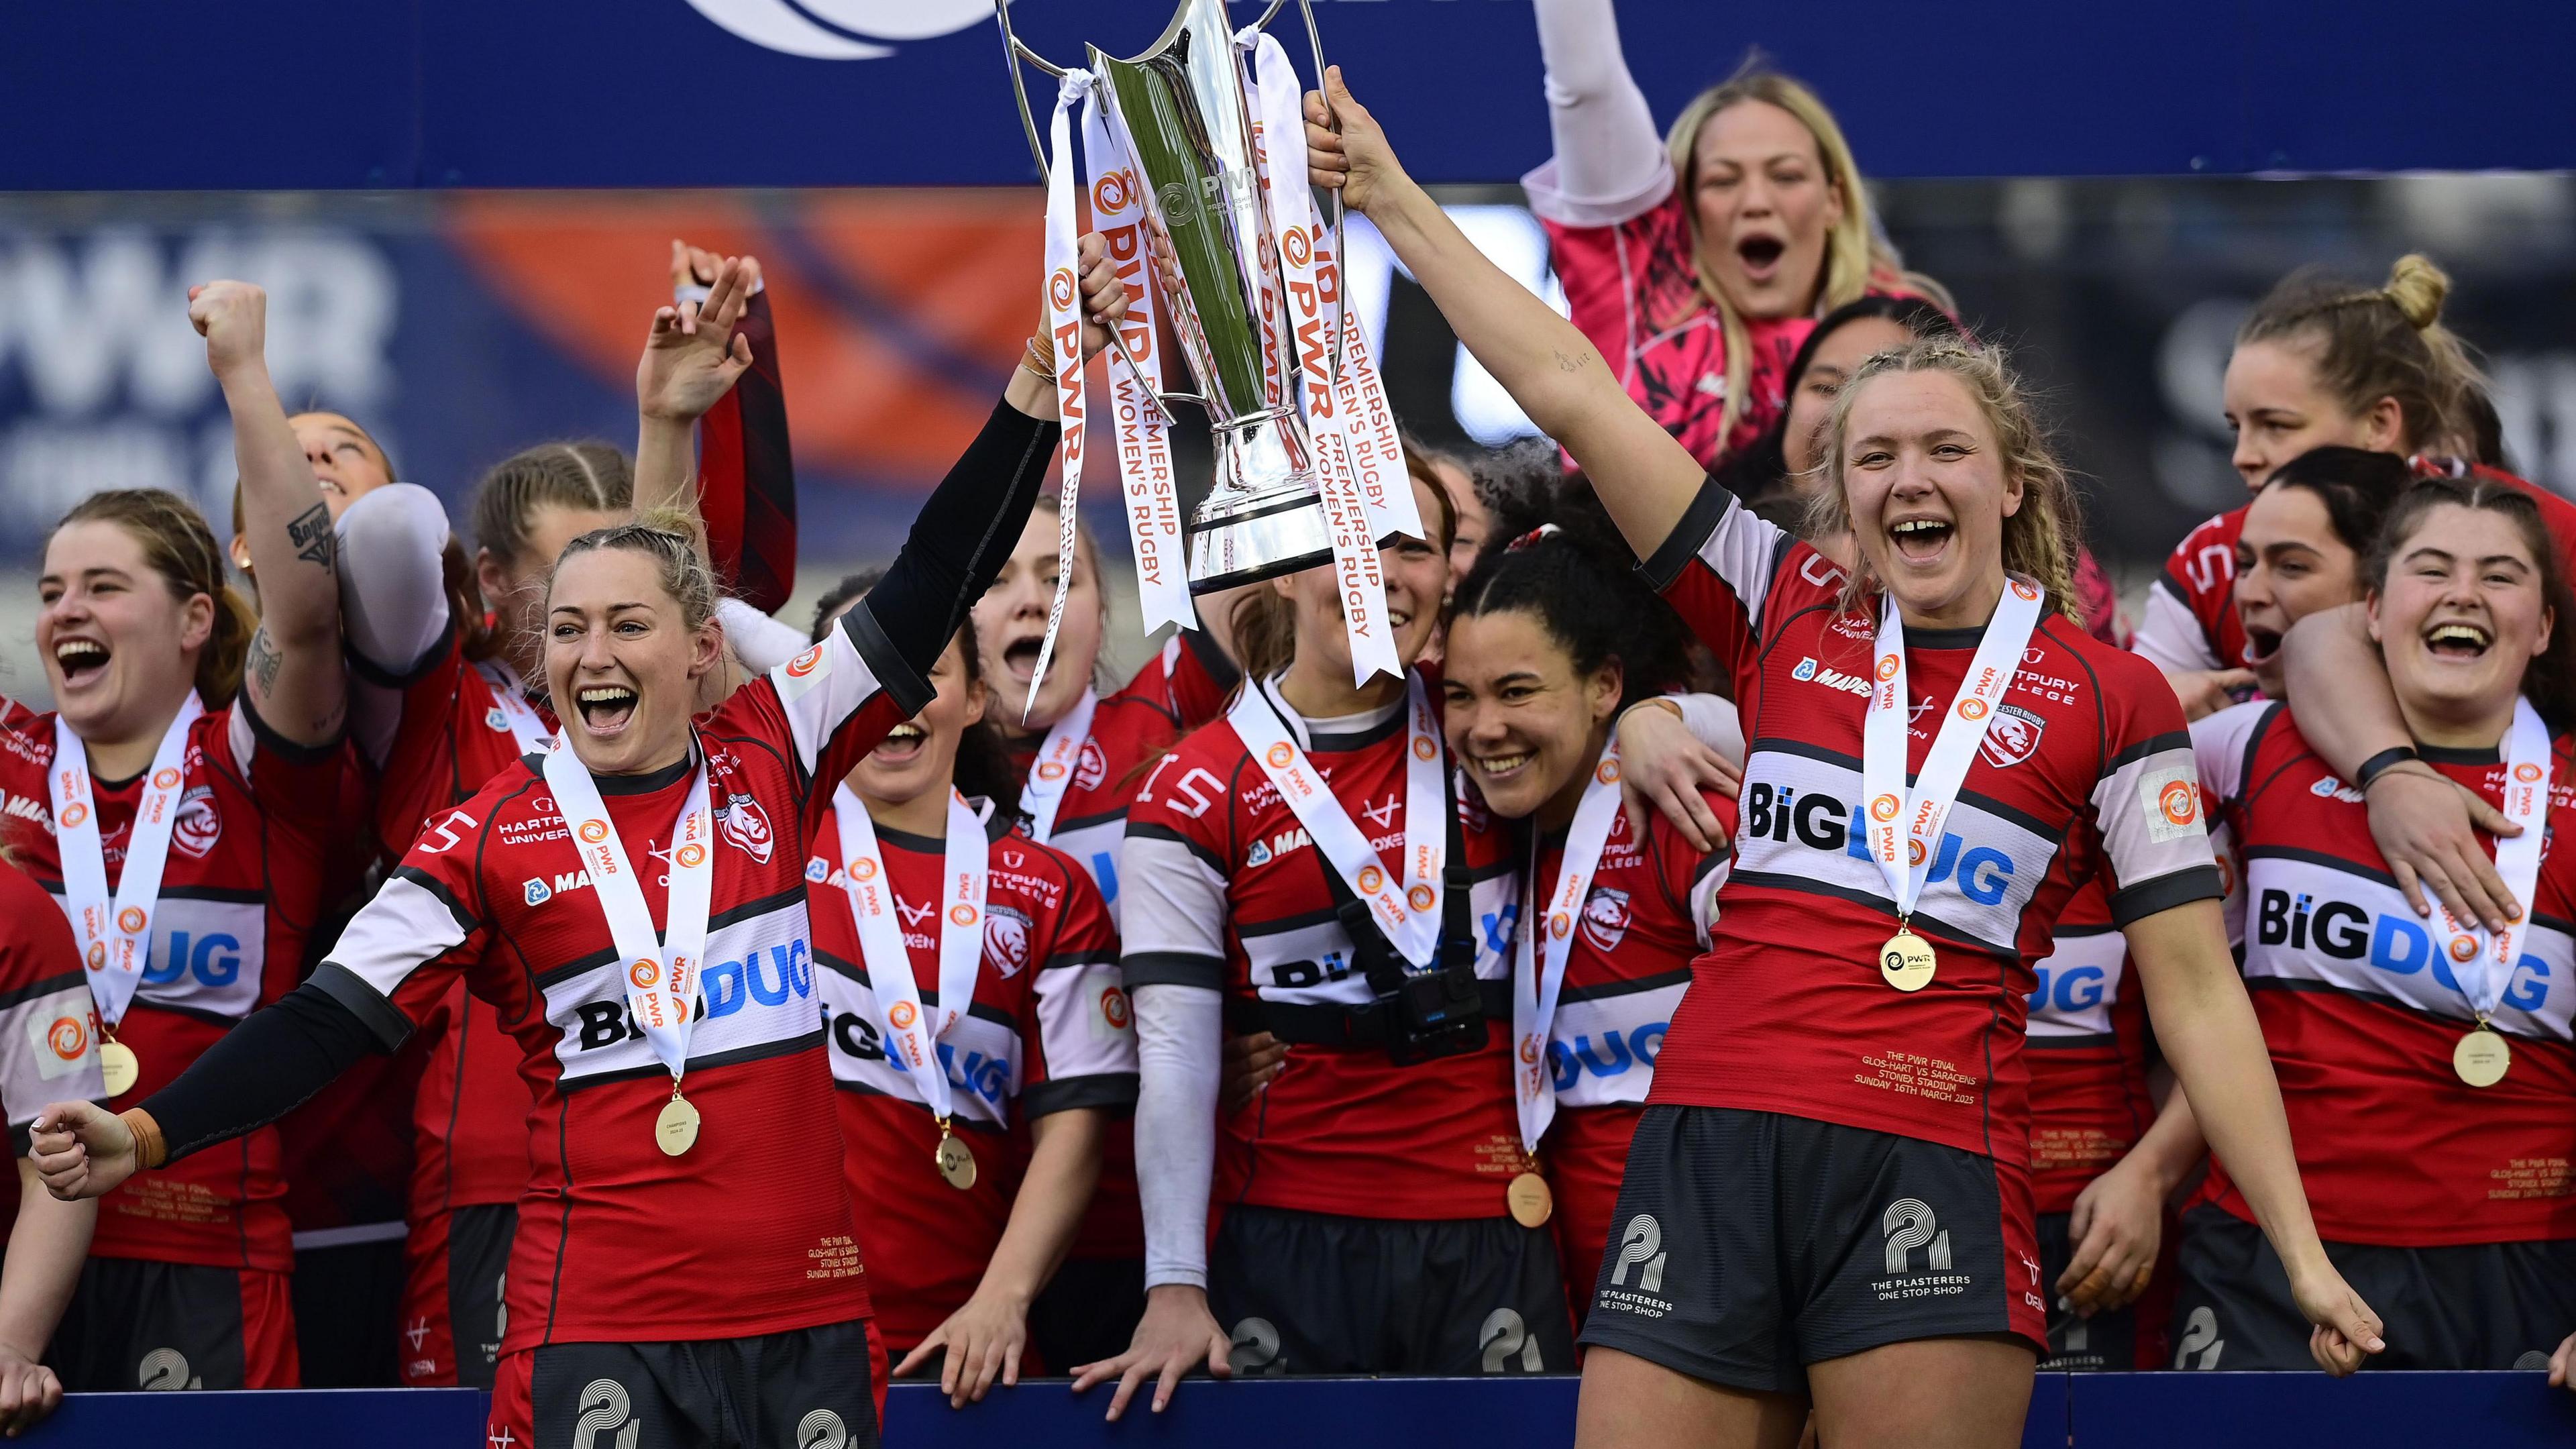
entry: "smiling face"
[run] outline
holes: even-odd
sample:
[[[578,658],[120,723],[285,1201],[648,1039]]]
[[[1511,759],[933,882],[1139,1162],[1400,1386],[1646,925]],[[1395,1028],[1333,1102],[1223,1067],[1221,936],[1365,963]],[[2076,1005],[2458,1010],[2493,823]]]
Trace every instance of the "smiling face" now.
[[[989,695],[983,682],[969,678],[959,641],[953,638],[927,677],[936,692],[933,700],[914,718],[894,728],[876,748],[860,760],[847,777],[852,789],[878,814],[883,807],[899,806],[935,792],[942,801],[952,784],[961,734],[984,717]]]
[[[1588,674],[1578,674],[1573,657],[1532,611],[1511,609],[1456,618],[1451,622],[1442,680],[1446,703],[1444,725],[1448,743],[1497,815],[1524,819],[1563,796],[1569,814],[1599,756],[1622,692],[1623,667],[1614,659]]]
[[[329,515],[336,521],[352,501],[393,481],[388,459],[369,434],[345,416],[325,411],[298,414],[288,420],[320,485]]]
[[[63,525],[48,542],[38,586],[41,609],[35,626],[36,643],[59,713],[84,740],[130,739],[170,717],[193,685],[198,655],[213,633],[215,602],[203,592],[177,596],[166,577],[149,566],[143,541],[120,523],[88,518]]]
[[[1716,112],[1702,127],[1692,149],[1695,188],[1692,200],[1699,231],[1701,257],[1727,301],[1747,318],[1778,318],[1811,311],[1821,283],[1829,234],[1843,215],[1845,201],[1826,171],[1815,136],[1791,112],[1763,100],[1744,100]]]
[[[1782,447],[1792,480],[1803,492],[1816,485],[1814,470],[1822,458],[1823,443],[1818,435],[1842,387],[1865,359],[1877,353],[1903,347],[1914,335],[1904,324],[1887,318],[1861,317],[1849,321],[1818,342],[1807,369],[1789,398]]]
[[[2025,495],[2020,480],[2008,472],[1991,423],[1964,383],[1944,371],[1920,370],[1882,372],[1852,385],[1839,468],[1858,552],[1898,604],[1906,623],[1922,627],[1970,627],[1984,624],[2003,585],[2003,521],[2020,510]]]
[[[2336,445],[2386,452],[2402,451],[2402,410],[2393,398],[2382,398],[2362,413],[2354,413],[2324,387],[2317,370],[2315,345],[2285,339],[2239,343],[2231,356],[2222,386],[2226,421],[2236,438],[2231,461],[2252,491],[2280,467],[2316,447]]]
[[[1038,658],[1057,579],[1058,514],[1051,508],[1033,509],[1024,533],[989,591],[973,607],[975,632],[984,650],[983,676],[991,681],[1000,719],[1007,729],[1047,730],[1071,710],[1089,684],[1105,630],[1106,612],[1091,548],[1078,544],[1054,657],[1033,708],[1028,708],[1028,688]]]
[[[2291,624],[2309,614],[2351,603],[2359,595],[2360,558],[2337,534],[2324,501],[2310,488],[2280,484],[2264,488],[2249,507],[2237,545],[2234,602],[2246,639],[2247,662],[2268,697],[2286,698],[2278,647]]]
[[[1435,543],[1402,536],[1380,552],[1389,620],[1397,660],[1408,668],[1419,657],[1437,625],[1450,578],[1447,554]],[[1326,565],[1278,578],[1272,586],[1293,604],[1296,665],[1316,671],[1315,677],[1348,681],[1353,665],[1343,619],[1340,588],[1333,565]],[[1427,525],[1441,517],[1439,501],[1422,481],[1413,481],[1416,502]]]
[[[2369,601],[2370,629],[2379,643],[2402,710],[2416,736],[2430,744],[2491,743],[2501,738],[2531,660],[2547,649],[2555,620],[2544,598],[2542,570],[2519,526],[2499,511],[2442,503],[2419,515],[2392,552],[2385,576]]]
[[[698,680],[718,664],[722,632],[710,619],[691,629],[661,578],[656,558],[636,548],[589,548],[562,560],[545,601],[544,677],[571,746],[582,763],[596,774],[641,774],[667,767],[686,757]]]

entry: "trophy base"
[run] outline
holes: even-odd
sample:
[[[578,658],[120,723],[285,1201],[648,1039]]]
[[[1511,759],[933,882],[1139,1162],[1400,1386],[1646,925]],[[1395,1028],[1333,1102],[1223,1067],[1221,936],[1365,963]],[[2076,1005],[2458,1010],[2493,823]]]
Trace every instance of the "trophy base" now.
[[[1334,554],[1320,499],[1310,492],[1261,507],[1205,519],[1191,530],[1189,545],[1190,590],[1195,595],[1213,593],[1330,564]]]

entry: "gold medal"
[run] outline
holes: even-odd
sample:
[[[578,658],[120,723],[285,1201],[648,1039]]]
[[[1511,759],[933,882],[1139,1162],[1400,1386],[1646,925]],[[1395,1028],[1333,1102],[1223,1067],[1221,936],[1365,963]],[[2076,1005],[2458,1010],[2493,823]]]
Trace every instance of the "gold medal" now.
[[[934,1161],[941,1176],[953,1188],[963,1191],[971,1189],[978,1179],[978,1166],[973,1153],[966,1143],[948,1132],[943,1123],[943,1136],[934,1154]]]
[[[2503,1079],[2510,1065],[2510,1049],[2504,1037],[2486,1026],[2482,1018],[2478,1027],[2462,1036],[2455,1047],[2453,1058],[2455,1071],[2462,1081],[2474,1087],[2490,1087]]]
[[[101,1070],[107,1095],[112,1098],[131,1092],[139,1082],[139,1059],[133,1050],[121,1042],[111,1039],[100,1044],[98,1051]]]
[[[1899,930],[1883,945],[1879,960],[1880,969],[1888,984],[1902,992],[1916,992],[1930,984],[1936,974],[1937,960],[1934,950],[1924,939],[1911,932],[1910,927],[1901,922]]]
[[[1547,1223],[1552,1215],[1552,1191],[1544,1178],[1534,1171],[1524,1171],[1513,1178],[1507,1187],[1506,1201],[1511,1217],[1523,1227],[1535,1229]]]
[[[679,1157],[690,1151],[699,1135],[701,1116],[693,1104],[675,1092],[658,1115],[655,1127],[655,1141],[660,1150],[668,1156]]]

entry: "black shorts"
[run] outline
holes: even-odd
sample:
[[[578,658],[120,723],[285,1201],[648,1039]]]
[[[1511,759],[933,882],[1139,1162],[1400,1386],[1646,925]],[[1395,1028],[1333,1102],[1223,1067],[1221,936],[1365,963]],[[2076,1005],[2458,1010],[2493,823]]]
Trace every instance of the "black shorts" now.
[[[1572,1335],[1553,1238],[1545,1228],[1525,1229],[1507,1217],[1463,1220],[1381,1220],[1254,1206],[1228,1207],[1209,1254],[1210,1307],[1234,1340],[1229,1362],[1237,1375],[1397,1373],[1443,1375],[1568,1373],[1575,1367]]]
[[[1047,1373],[1068,1374],[1074,1367],[1116,1356],[1129,1347],[1145,1306],[1142,1259],[1076,1258],[1064,1262],[1046,1288],[1033,1301],[1026,1316],[1029,1340]]]
[[[385,1388],[400,1384],[400,1315],[405,1289],[405,1236],[401,1222],[375,1226],[387,1236],[315,1247],[297,1246],[291,1285],[303,1388]]]
[[[2381,1316],[2387,1350],[2365,1361],[2374,1370],[2545,1370],[2550,1354],[2576,1327],[2576,1239],[2418,1248],[2325,1243],[2329,1258],[2351,1287]],[[2184,1215],[2173,1329],[2174,1368],[2294,1372],[2312,1368],[2309,1325],[2295,1304],[2282,1263],[2259,1228],[2217,1207],[2202,1206]]]
[[[403,1384],[410,1387],[449,1386],[492,1388],[506,1319],[502,1296],[517,1222],[516,1204],[475,1204],[429,1215],[414,1223],[406,1245],[407,1273],[399,1342]]]
[[[289,1274],[94,1256],[84,1262],[74,1295],[44,1356],[69,1392],[299,1387],[300,1377]]]
[[[1975,1153],[1898,1136],[1760,1111],[1659,1104],[1646,1109],[1636,1130],[1582,1343],[1626,1352],[1702,1381],[1753,1391],[1805,1394],[1807,1365],[1902,1341],[2011,1333],[2044,1348],[2044,1317],[2027,1174]]]
[[[2130,1371],[2156,1366],[2139,1362],[2140,1318],[2138,1303],[2085,1317],[2060,1307],[2057,1284],[2072,1261],[2075,1244],[2070,1237],[2070,1213],[2041,1214],[2035,1221],[2041,1267],[2041,1295],[2046,1303],[2048,1349],[2039,1366],[2042,1371]]]
[[[859,1320],[748,1338],[687,1342],[553,1344],[500,1357],[486,1439],[518,1449],[730,1449],[734,1446],[793,1445],[803,1449],[877,1449],[886,1365],[869,1321]]]

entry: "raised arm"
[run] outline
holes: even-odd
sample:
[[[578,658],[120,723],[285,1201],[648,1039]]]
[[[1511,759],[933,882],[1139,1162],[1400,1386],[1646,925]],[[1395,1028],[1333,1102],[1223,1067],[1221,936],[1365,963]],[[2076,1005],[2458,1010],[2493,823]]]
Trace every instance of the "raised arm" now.
[[[2264,1038],[2225,942],[2219,903],[2204,899],[2170,907],[2130,922],[2124,930],[2160,1041],[2209,1143],[2249,1202],[2286,1269],[2296,1303],[2313,1324],[2311,1354],[2329,1374],[2346,1375],[2383,1347],[2380,1319],[2341,1278],[2325,1254],[2304,1196],[2283,1107]]]
[[[1685,515],[1707,475],[1697,460],[1629,399],[1613,369],[1574,326],[1488,260],[1400,167],[1378,123],[1351,97],[1336,66],[1325,76],[1330,100],[1311,93],[1305,101],[1310,168],[1315,185],[1341,189],[1348,204],[1368,216],[1437,305],[1462,343],[1507,390],[1523,411],[1580,464],[1629,545],[1641,557],[1651,556]]]
[[[754,364],[750,341],[735,332],[760,276],[757,259],[726,257],[718,263],[704,301],[663,306],[655,312],[637,372],[639,431],[634,473],[634,499],[639,511],[679,508],[695,514],[699,508],[694,427]]]
[[[230,411],[248,547],[260,589],[262,622],[249,647],[242,687],[259,719],[278,736],[296,745],[327,745],[341,734],[346,711],[346,673],[341,653],[334,528],[315,476],[284,412],[265,363],[265,293],[246,283],[219,280],[190,289],[189,319],[206,341],[208,360]]]
[[[1536,0],[1535,9],[1554,153],[1550,163],[1524,179],[1536,202],[1544,192],[1546,209],[1559,220],[1575,224],[1608,225],[1628,218],[1661,200],[1673,183],[1670,159],[1647,102],[1625,64],[1611,0]]]
[[[2426,886],[2455,914],[2483,921],[2492,931],[2522,911],[2498,874],[2477,833],[2505,836],[2520,832],[2486,801],[2419,762],[2384,765],[2362,781],[2360,767],[2391,749],[2411,749],[2412,742],[2378,651],[2368,635],[2366,607],[2354,604],[2302,617],[2281,643],[2286,690],[2302,736],[2341,778],[2365,790],[2371,833],[2398,884],[2419,915],[2429,915]]]

